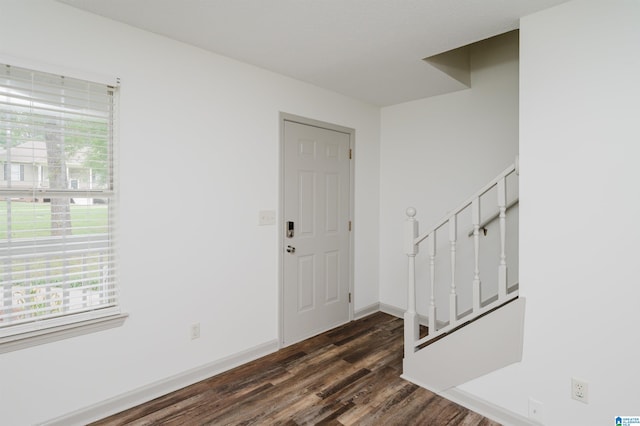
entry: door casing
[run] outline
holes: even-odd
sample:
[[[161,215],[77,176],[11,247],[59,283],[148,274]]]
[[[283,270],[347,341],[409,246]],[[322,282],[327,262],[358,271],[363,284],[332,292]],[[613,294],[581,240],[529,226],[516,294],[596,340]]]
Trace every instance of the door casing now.
[[[284,128],[287,121],[341,132],[349,135],[349,147],[351,151],[352,158],[349,164],[350,181],[349,208],[350,212],[351,230],[349,234],[349,291],[350,295],[349,312],[349,321],[354,320],[354,306],[355,302],[354,285],[354,243],[355,225],[354,221],[355,177],[355,129],[345,127],[292,114],[281,112],[279,119],[280,134],[279,179],[278,248],[278,280],[279,284],[278,305],[279,318],[278,337],[278,344],[280,348],[284,346],[284,263],[285,229],[284,204],[285,197],[284,182],[285,165],[284,160],[284,147],[285,139]]]

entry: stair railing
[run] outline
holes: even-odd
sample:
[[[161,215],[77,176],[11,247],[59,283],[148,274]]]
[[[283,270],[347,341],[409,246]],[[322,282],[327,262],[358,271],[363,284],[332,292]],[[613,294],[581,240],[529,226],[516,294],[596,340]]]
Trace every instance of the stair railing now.
[[[506,253],[506,212],[516,201],[507,204],[506,180],[513,173],[519,174],[518,158],[515,162],[456,209],[445,216],[426,232],[419,234],[419,224],[415,217],[417,213],[416,208],[410,207],[406,210],[405,239],[405,253],[408,257],[408,304],[404,317],[405,357],[411,356],[420,347],[434,339],[445,334],[517,297],[517,290],[508,292]],[[471,281],[472,291],[472,310],[461,315],[458,311],[458,293],[455,272],[456,267],[457,215],[471,205],[471,219],[473,243],[473,277]],[[498,261],[498,293],[495,299],[483,304],[481,300],[481,284],[479,259],[480,245],[480,231],[490,220],[499,219],[500,247]],[[436,320],[436,305],[435,288],[436,231],[448,225],[448,231],[451,281],[449,287],[449,323],[439,324]],[[420,339],[420,325],[416,307],[416,286],[415,259],[421,243],[426,243],[428,252],[430,287],[428,311],[428,335]],[[480,197],[495,187],[497,188],[497,217],[493,217],[481,223],[480,206]]]

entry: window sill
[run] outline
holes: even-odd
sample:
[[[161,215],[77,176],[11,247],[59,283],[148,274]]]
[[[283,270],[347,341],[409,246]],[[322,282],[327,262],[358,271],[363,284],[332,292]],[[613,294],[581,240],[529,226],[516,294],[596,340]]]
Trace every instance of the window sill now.
[[[31,331],[11,336],[0,338],[0,354],[23,349],[91,333],[121,326],[129,315],[127,314],[117,314],[104,317],[87,320],[71,324],[62,325],[35,331]]]

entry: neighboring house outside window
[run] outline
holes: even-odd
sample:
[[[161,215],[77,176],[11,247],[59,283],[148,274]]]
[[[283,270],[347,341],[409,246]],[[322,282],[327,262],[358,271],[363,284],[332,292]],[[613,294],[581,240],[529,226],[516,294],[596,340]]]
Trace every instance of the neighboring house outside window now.
[[[0,64],[0,161],[4,164],[0,187],[0,352],[31,345],[27,341],[49,334],[64,334],[101,323],[122,320],[117,297],[114,230],[116,198],[114,168],[114,118],[116,85],[101,84]]]

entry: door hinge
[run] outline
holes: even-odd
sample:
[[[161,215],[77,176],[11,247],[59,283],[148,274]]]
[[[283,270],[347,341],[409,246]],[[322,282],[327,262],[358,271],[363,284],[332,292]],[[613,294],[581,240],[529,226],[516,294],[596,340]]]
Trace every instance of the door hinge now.
[[[348,223],[348,231],[351,231],[352,229],[352,223],[350,220]]]
[[[349,149],[349,159],[352,159],[353,156],[352,149]]]
[[[348,302],[351,303],[352,301],[352,296],[351,291],[348,295]]]

